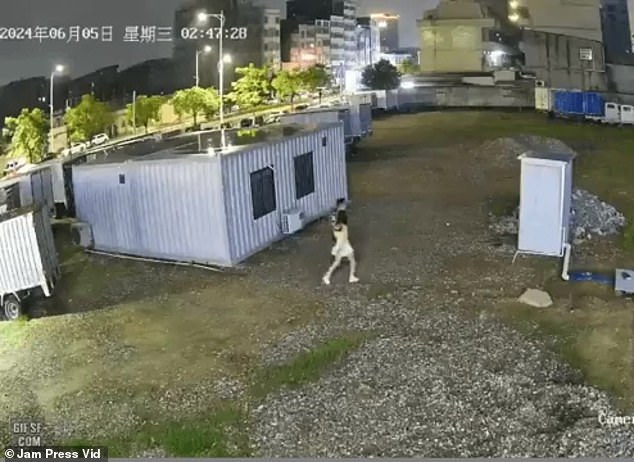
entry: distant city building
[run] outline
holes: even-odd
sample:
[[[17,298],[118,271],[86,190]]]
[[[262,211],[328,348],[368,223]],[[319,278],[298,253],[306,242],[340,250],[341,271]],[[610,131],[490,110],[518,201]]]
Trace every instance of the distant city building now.
[[[134,65],[119,72],[118,81],[117,96],[127,103],[131,100],[134,92],[138,95],[153,95],[170,94],[178,88],[175,76],[178,71],[173,60],[169,58],[162,58],[145,61]]]
[[[116,96],[116,92],[118,77],[118,65],[112,65],[97,70],[71,80],[66,87],[66,107],[72,107],[79,103],[83,95],[92,95],[100,101],[112,101]]]
[[[634,50],[634,33],[631,20],[634,7],[634,0],[602,0],[601,11],[601,15],[603,35],[603,39],[606,50],[606,58],[610,61],[619,61],[625,58],[632,58]]]
[[[509,19],[518,26],[535,31],[547,32],[596,41],[603,41],[600,8],[600,0],[511,0],[510,4]]]
[[[44,77],[33,77],[12,82],[0,87],[0,127],[4,126],[5,117],[14,117],[18,115],[23,108],[40,108],[48,114],[49,108],[48,104],[49,100],[50,80]],[[63,99],[59,98],[55,100],[55,107],[63,108]],[[56,91],[55,96],[62,95],[63,93]]]
[[[386,52],[398,49],[400,45],[399,36],[399,16],[391,14],[381,13],[379,14],[372,14],[371,18],[375,20],[379,26],[380,34],[381,51]]]
[[[416,50],[413,54],[411,49],[398,49],[390,52],[382,53],[380,54],[380,58],[389,61],[393,65],[397,67],[407,61],[408,61],[414,64],[420,64],[420,58]]]
[[[314,1],[298,0],[288,0],[287,5],[287,20],[282,30],[282,45],[284,58],[288,59],[291,65],[303,66],[306,61],[321,59],[325,65],[329,66],[337,78],[343,79],[345,69],[355,69],[357,56],[356,29],[356,17],[357,5],[356,0],[318,0]],[[325,37],[326,28],[329,32],[329,37]],[[314,53],[312,49],[320,49]],[[306,59],[302,60],[303,55]]]
[[[181,70],[178,83],[180,87],[189,87],[195,84],[196,54],[209,44],[211,52],[199,55],[199,73],[201,86],[218,86],[217,64],[219,60],[218,46],[219,42],[217,36],[200,34],[200,32],[219,27],[218,19],[211,17],[201,23],[198,16],[201,12],[217,14],[223,11],[225,18],[225,29],[223,37],[223,53],[231,57],[231,63],[225,66],[225,88],[229,89],[229,82],[233,80],[235,75],[234,69],[252,64],[259,66],[270,65],[279,68],[280,58],[280,45],[279,36],[281,11],[255,5],[248,0],[190,0],[175,12],[173,29],[174,33],[173,58]]]
[[[361,69],[374,64],[380,59],[380,32],[378,22],[370,17],[362,17],[357,19],[356,37],[357,49],[357,64]]]

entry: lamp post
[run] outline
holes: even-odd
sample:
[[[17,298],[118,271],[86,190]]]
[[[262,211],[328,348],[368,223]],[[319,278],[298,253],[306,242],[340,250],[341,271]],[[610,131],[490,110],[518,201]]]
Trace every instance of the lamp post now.
[[[212,49],[211,46],[207,45],[201,50],[197,50],[196,53],[196,58],[195,65],[196,63],[195,74],[195,87],[199,87],[200,80],[199,75],[199,58],[200,54],[205,54],[209,53]]]
[[[220,116],[221,138],[221,144],[224,149],[226,144],[224,128],[224,63],[226,59],[230,62],[230,58],[224,56],[223,47],[223,41],[225,22],[225,16],[223,10],[219,13],[207,13],[203,11],[198,14],[198,18],[199,22],[204,23],[210,18],[214,18],[218,20],[220,24],[219,39],[218,62],[219,86],[218,90],[220,99],[220,106],[219,110]]]
[[[56,73],[58,74],[64,72],[64,66],[60,65],[56,65],[53,70],[50,77],[50,85],[49,108],[50,123],[49,136],[49,152],[52,148],[53,144],[53,137],[54,113],[54,77]]]

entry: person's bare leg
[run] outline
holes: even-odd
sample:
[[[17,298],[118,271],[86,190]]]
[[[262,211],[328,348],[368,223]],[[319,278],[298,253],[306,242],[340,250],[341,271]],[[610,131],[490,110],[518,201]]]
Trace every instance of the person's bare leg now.
[[[356,271],[357,263],[354,254],[351,254],[348,258],[350,263],[350,267],[349,280],[350,283],[354,283],[359,281],[358,277],[356,275]]]
[[[340,266],[342,259],[341,257],[337,256],[336,256],[334,260],[334,261],[325,274],[321,280],[325,283],[323,284],[329,285],[331,276],[335,269]]]

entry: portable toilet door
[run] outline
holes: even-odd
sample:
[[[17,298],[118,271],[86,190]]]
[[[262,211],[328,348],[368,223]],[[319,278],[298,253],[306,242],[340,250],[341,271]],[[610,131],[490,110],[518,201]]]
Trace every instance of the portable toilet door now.
[[[572,162],[575,154],[549,153],[538,153],[530,151],[521,155],[520,205],[518,243],[517,253],[522,253],[538,255],[560,257],[564,255],[569,236],[572,190]]]
[[[621,108],[619,104],[611,102],[607,102],[605,105],[605,110],[604,123],[609,124],[621,124]]]
[[[630,105],[621,105],[621,124],[628,125],[634,125],[634,106]]]

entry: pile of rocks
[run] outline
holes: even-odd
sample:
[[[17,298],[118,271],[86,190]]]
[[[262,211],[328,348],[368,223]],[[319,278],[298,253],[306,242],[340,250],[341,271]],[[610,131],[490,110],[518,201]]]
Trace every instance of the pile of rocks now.
[[[484,143],[479,150],[486,157],[494,157],[496,165],[500,167],[519,166],[518,156],[530,151],[541,152],[553,152],[565,154],[575,154],[574,150],[560,140],[552,138],[548,138],[531,135],[520,135],[515,137],[508,137],[500,138]]]
[[[571,225],[571,235],[574,239],[574,243],[578,244],[595,236],[606,236],[618,234],[626,223],[626,217],[613,206],[601,200],[593,194],[581,189],[574,189],[572,196]],[[491,215],[490,229],[495,233],[502,235],[517,234],[519,225],[519,206],[512,216],[495,217]]]

